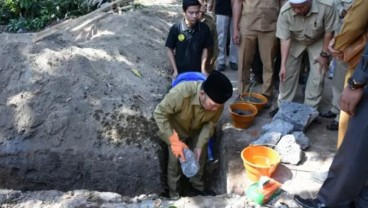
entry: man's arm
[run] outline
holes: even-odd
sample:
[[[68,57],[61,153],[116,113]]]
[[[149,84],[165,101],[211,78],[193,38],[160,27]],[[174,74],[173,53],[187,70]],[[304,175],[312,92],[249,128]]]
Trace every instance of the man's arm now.
[[[170,63],[173,69],[173,73],[172,78],[175,79],[178,74],[178,71],[175,59],[175,57],[173,49],[169,48],[167,48],[167,55]]]
[[[328,49],[330,41],[332,40],[334,36],[334,32],[325,32],[324,37],[323,45],[322,50],[322,52],[328,53]]]
[[[281,52],[281,65],[280,70],[279,77],[282,82],[284,82],[286,78],[286,64],[288,57],[290,49],[291,39],[286,39],[288,40],[281,40],[281,50],[280,48]]]
[[[244,0],[233,0],[232,3],[232,10],[233,26],[233,37],[232,37],[235,44],[240,44],[240,35],[239,33],[240,27],[239,27],[241,15],[242,9],[242,1]]]
[[[170,29],[169,33],[167,37],[165,45],[167,48],[167,53],[168,59],[173,70],[173,73],[172,78],[175,79],[178,73],[178,71],[175,58],[174,51],[176,47],[177,41],[178,32],[177,27],[176,25],[173,25]]]
[[[204,125],[203,126],[200,132],[197,143],[195,147],[200,149],[204,147],[208,142],[209,138],[214,134],[214,129],[215,131],[216,124],[220,118],[222,114],[223,110],[223,108],[219,110],[218,111],[217,113],[212,120]]]
[[[320,73],[324,72],[322,71],[327,71],[328,67],[329,55],[329,46],[330,42],[333,38],[334,36],[334,32],[325,32],[324,37],[322,49],[320,55],[315,61],[314,63],[319,63],[320,67]]]
[[[203,24],[202,26],[203,26],[205,40],[203,44],[203,46],[201,58],[201,72],[206,75],[207,75],[207,70],[206,70],[210,59],[209,55],[212,55],[211,50],[213,50],[214,44],[213,36],[212,35],[210,29],[207,24]]]
[[[162,136],[161,139],[168,144],[170,144],[169,140],[167,139],[172,135],[173,135],[174,130],[169,121],[170,116],[171,116],[181,111],[182,108],[183,98],[182,96],[177,94],[170,91],[164,98],[156,107],[153,114],[154,118]]]
[[[208,48],[204,48],[202,51],[201,61],[202,59],[201,66],[201,72],[207,76],[208,76],[207,71],[206,69],[207,65],[209,50]]]
[[[364,88],[354,89],[350,87],[352,86],[347,86],[343,91],[340,100],[340,108],[351,116],[355,115],[356,108],[362,97]],[[352,77],[353,82],[362,86],[366,85],[368,82],[368,44],[366,44],[365,49],[363,53],[360,61]]]

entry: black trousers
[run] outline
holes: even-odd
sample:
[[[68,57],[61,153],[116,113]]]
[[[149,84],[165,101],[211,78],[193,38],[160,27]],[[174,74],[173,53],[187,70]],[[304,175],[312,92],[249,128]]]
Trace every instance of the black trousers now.
[[[366,182],[368,178],[368,88],[366,88],[362,99],[358,105],[356,115],[350,119],[347,131],[343,141],[337,153],[336,154],[329,170],[328,177],[322,186],[317,196],[318,199],[328,207],[338,208],[347,207],[351,202],[355,203],[356,207],[363,208],[368,208],[368,189],[366,186]]]

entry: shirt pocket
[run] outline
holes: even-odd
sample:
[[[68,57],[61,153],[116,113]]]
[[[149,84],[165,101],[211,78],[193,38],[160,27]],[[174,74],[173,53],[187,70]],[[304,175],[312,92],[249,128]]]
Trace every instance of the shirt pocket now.
[[[300,25],[293,25],[289,27],[290,33],[291,31],[291,36],[298,40],[304,39],[303,27]]]
[[[309,30],[307,30],[309,31],[305,34],[309,37],[314,40],[316,40],[323,36],[324,32],[325,32],[324,29],[324,25],[322,21],[319,21],[317,20],[313,22],[310,28],[313,28]]]

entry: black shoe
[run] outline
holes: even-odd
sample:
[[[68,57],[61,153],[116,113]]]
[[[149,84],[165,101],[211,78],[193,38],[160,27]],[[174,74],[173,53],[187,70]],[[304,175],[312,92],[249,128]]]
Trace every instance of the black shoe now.
[[[269,116],[271,117],[275,117],[273,116],[278,112],[279,108],[278,107],[274,109],[269,112]]]
[[[267,98],[267,103],[264,105],[264,109],[268,109],[272,107],[272,97],[267,95],[261,94]]]
[[[229,65],[230,65],[230,69],[235,71],[238,70],[238,65],[235,63],[230,62]]]
[[[262,76],[258,75],[255,74],[254,78],[257,83],[259,84],[263,84],[263,80]]]
[[[304,208],[329,208],[323,204],[317,199],[316,198],[312,199],[311,198],[305,199],[301,197],[298,195],[294,195],[294,199],[296,202],[296,203],[300,205]]]
[[[336,116],[336,114],[330,111],[326,111],[328,112],[324,112],[320,113],[320,116],[326,118],[335,118]]]
[[[322,124],[322,118],[319,116],[318,116],[311,122],[317,124]]]
[[[217,67],[217,71],[221,71],[219,72],[224,71],[225,71],[226,67],[224,64],[219,64]]]
[[[193,196],[216,196],[216,193],[214,191],[207,189],[206,189],[202,191],[199,190],[192,187],[191,187],[189,191],[190,194],[188,195]]]
[[[339,122],[335,121],[333,121],[328,125],[326,127],[327,129],[333,131],[337,131],[339,127]]]

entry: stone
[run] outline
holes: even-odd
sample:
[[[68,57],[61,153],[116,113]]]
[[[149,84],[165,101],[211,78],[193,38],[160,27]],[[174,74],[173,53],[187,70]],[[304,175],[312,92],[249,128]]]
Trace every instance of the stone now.
[[[293,134],[295,138],[297,143],[300,145],[301,149],[305,150],[306,149],[310,146],[310,141],[308,137],[301,131],[296,131],[294,132],[293,133]]]
[[[122,199],[121,195],[116,193],[110,192],[99,192],[98,195],[99,199],[100,199],[105,202],[113,202],[117,203],[122,201]]]
[[[261,144],[270,145],[276,145],[282,136],[280,132],[275,132],[271,131],[273,132],[268,132],[264,134],[258,139],[255,141],[251,143],[254,145],[263,145]]]
[[[148,198],[146,194],[142,194],[138,196],[138,201],[142,201],[147,199]]]
[[[278,132],[282,134],[280,135],[285,135],[292,132],[294,128],[294,126],[290,123],[286,121],[278,119],[274,120],[270,123],[263,126],[262,125],[262,129],[263,133],[272,132]]]
[[[275,150],[280,154],[281,158],[281,162],[286,163],[288,163],[294,165],[298,164],[301,161],[302,157],[302,151],[300,146],[301,145],[297,144],[295,137],[293,136],[295,135],[289,134],[282,137],[279,142],[276,146]]]
[[[273,117],[273,120],[283,120],[290,123],[294,126],[294,130],[297,131],[304,131],[304,130],[319,114],[317,110],[309,106],[302,104],[291,102],[285,101],[280,104],[278,113]]]
[[[184,153],[185,161],[183,161],[179,158],[181,164],[181,168],[184,175],[188,178],[190,178],[194,176],[198,173],[200,167],[198,162],[195,158],[194,154],[189,148],[185,148],[184,151]]]

